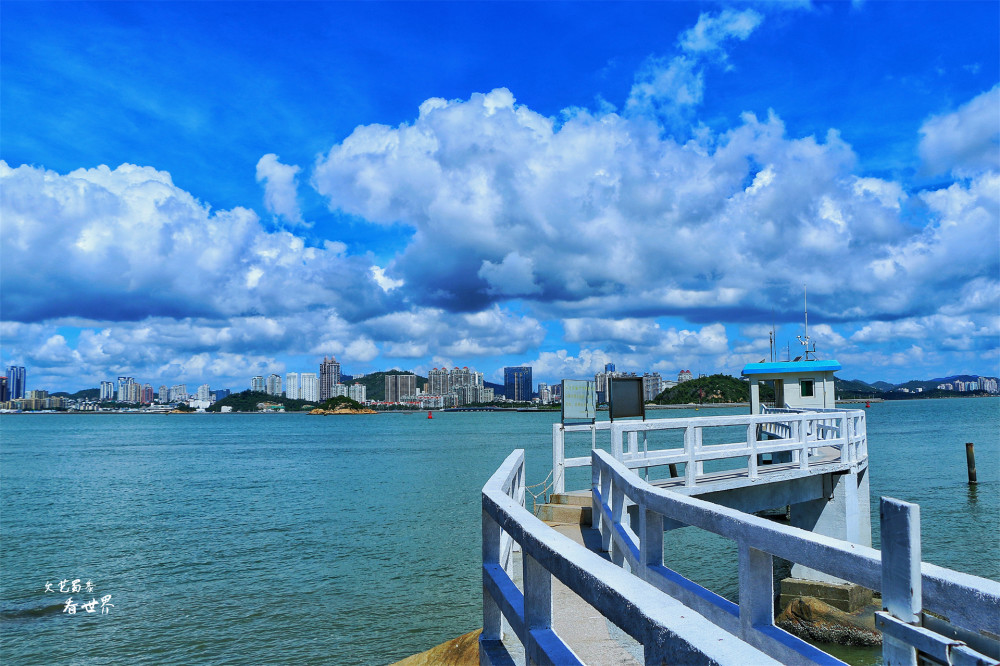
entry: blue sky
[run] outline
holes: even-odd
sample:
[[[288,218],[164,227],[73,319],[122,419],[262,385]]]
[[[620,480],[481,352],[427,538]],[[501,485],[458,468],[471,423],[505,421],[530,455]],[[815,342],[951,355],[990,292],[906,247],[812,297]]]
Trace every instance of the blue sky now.
[[[733,373],[768,355],[768,330],[776,323],[779,344],[798,356],[803,284],[808,285],[810,332],[822,356],[840,360],[845,378],[898,381],[962,373],[997,375],[1000,332],[1000,70],[1000,5],[994,2],[718,3],[3,3],[0,73],[0,319],[2,365],[27,365],[30,388],[79,389],[122,374],[150,383],[247,387],[250,375],[314,370],[323,355],[334,353],[348,372],[469,365],[498,382],[504,365],[532,364],[538,381],[588,376],[611,361],[620,369]]]

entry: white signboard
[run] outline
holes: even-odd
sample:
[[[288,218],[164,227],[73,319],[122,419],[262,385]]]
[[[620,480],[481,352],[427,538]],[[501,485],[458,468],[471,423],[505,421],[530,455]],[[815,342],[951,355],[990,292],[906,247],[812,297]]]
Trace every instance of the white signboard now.
[[[562,380],[562,422],[583,420],[594,421],[596,417],[596,399],[595,382],[586,380]]]

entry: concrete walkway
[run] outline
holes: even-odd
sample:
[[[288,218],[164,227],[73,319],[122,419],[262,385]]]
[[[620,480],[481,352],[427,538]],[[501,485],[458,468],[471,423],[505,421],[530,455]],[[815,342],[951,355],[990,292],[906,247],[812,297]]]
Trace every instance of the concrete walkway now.
[[[641,645],[608,621],[595,609],[553,577],[552,584],[553,626],[556,632],[571,648],[584,663],[606,666],[623,666],[643,663],[643,649]],[[598,530],[581,524],[547,522],[552,528],[596,553],[600,547],[600,534]],[[514,633],[506,630],[504,644],[518,666],[525,664],[523,648]],[[522,589],[522,575],[521,552],[517,551],[513,555],[513,578],[516,585]],[[607,553],[599,554],[607,560]]]

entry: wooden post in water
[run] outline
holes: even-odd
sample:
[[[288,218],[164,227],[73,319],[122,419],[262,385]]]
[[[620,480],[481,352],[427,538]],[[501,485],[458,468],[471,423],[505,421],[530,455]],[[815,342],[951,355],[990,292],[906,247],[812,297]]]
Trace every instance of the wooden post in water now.
[[[966,444],[967,465],[968,471],[968,482],[971,486],[977,484],[977,476],[975,462],[974,443],[968,441]]]

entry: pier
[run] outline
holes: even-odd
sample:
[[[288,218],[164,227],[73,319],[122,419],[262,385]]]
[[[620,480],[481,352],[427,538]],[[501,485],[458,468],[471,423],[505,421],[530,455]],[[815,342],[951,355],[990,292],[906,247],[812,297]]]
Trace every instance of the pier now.
[[[482,489],[483,625],[479,651],[481,664],[559,664],[604,663],[572,634],[573,616],[599,616],[634,641],[639,662],[740,664],[791,663],[838,664],[842,662],[775,626],[774,557],[793,562],[792,578],[811,584],[854,587],[881,593],[884,611],[877,615],[886,663],[1000,664],[1000,583],[920,562],[919,507],[887,497],[880,500],[882,551],[871,548],[866,422],[864,410],[771,409],[754,415],[600,422],[553,426],[553,492],[589,503],[595,532],[577,541],[544,523],[525,507],[524,451],[513,451]],[[664,536],[677,529],[701,529],[735,541],[738,547],[739,600],[736,604],[676,573],[664,559]],[[590,488],[566,490],[566,470],[589,467]],[[791,524],[776,523],[753,513],[786,506]],[[590,455],[566,457],[567,438],[583,439]],[[585,612],[567,607],[571,598],[581,599]]]

